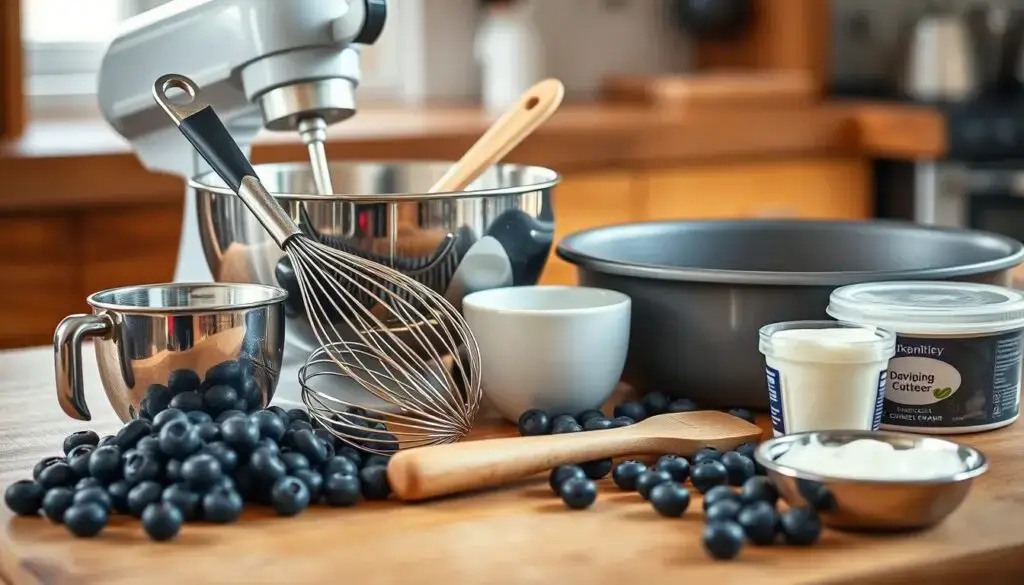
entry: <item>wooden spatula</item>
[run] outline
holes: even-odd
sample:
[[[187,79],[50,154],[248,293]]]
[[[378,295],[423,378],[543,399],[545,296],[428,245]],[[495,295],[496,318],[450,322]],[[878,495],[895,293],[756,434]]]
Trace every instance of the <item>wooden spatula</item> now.
[[[414,501],[499,485],[562,465],[630,455],[675,453],[690,456],[704,446],[727,450],[760,437],[760,428],[739,418],[718,411],[699,411],[655,416],[630,426],[614,429],[543,436],[505,438],[464,442],[399,451],[388,464],[388,478],[394,492],[401,500]]]

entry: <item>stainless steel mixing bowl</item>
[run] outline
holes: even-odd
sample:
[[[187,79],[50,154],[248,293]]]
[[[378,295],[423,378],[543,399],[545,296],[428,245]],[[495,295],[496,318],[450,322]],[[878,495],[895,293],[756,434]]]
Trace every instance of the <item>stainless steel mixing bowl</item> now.
[[[279,379],[284,349],[284,291],[275,287],[247,284],[201,283],[174,283],[122,287],[94,293],[86,299],[93,308],[93,314],[68,315],[58,326],[53,337],[58,400],[65,413],[76,419],[90,420],[91,416],[84,398],[81,357],[81,343],[92,338],[101,380],[107,396],[117,415],[124,421],[136,418],[142,411],[143,400],[150,385],[169,385],[172,391],[201,390],[204,381],[216,380],[232,385],[247,411],[269,404]],[[221,375],[210,374],[213,368]]]
[[[764,325],[782,321],[830,319],[824,310],[835,287],[866,281],[909,280],[964,280],[1005,285],[1010,283],[1009,269],[1024,261],[1024,245],[1015,240],[983,232],[926,227],[904,222],[870,221],[733,220],[729,221],[675,221],[629,224],[599,228],[570,235],[559,243],[557,255],[577,266],[581,284],[620,291],[632,297],[632,324],[625,378],[644,391],[660,390],[711,407],[743,407],[767,410],[768,404],[763,359],[758,350],[758,329]]]
[[[560,177],[554,171],[540,167],[500,163],[487,171],[465,191],[452,193],[427,193],[453,163],[439,162],[348,162],[330,164],[333,188],[344,195],[318,196],[309,164],[302,163],[268,164],[254,166],[261,180],[308,235],[334,248],[357,254],[392,266],[445,295],[458,309],[465,294],[490,288],[536,284],[545,265],[555,231],[551,194]],[[217,281],[255,283],[280,286],[289,292],[287,311],[288,344],[307,352],[317,347],[290,264],[282,251],[244,205],[214,173],[194,177],[189,183],[197,199],[199,228],[209,266]]]

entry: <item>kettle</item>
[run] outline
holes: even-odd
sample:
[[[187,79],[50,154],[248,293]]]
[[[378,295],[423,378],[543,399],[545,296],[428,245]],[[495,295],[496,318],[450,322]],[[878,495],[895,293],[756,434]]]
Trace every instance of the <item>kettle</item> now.
[[[934,6],[904,30],[901,41],[903,57],[897,83],[902,94],[917,101],[941,103],[964,101],[976,96],[981,92],[986,81],[986,74],[981,68],[980,52],[985,41],[977,18],[941,10]]]

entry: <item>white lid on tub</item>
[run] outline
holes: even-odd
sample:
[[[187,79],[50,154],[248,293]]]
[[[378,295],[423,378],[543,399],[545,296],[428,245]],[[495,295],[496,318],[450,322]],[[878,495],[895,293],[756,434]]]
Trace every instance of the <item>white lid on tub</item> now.
[[[855,284],[838,288],[831,293],[827,314],[835,319],[890,328],[900,333],[937,334],[992,333],[1024,328],[1024,294],[1018,290],[992,285],[963,282],[898,281]]]

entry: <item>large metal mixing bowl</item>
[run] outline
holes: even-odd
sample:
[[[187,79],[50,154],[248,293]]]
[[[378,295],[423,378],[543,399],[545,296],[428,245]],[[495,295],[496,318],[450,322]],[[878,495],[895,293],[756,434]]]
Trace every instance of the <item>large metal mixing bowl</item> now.
[[[625,377],[644,391],[661,390],[712,407],[745,407],[767,410],[768,402],[763,359],[758,350],[758,328],[779,321],[829,319],[825,312],[833,288],[858,282],[900,280],[959,280],[1010,285],[1009,269],[1024,261],[1024,246],[1018,241],[983,232],[926,227],[909,223],[883,221],[859,222],[780,220],[737,220],[729,221],[676,221],[629,224],[593,229],[568,236],[558,244],[557,254],[577,266],[581,284],[620,291],[632,297],[632,323]]]
[[[551,194],[560,177],[554,171],[540,167],[500,163],[487,171],[465,191],[450,193],[426,193],[453,163],[427,162],[351,162],[330,164],[334,190],[345,195],[317,196],[310,165],[303,163],[266,164],[254,166],[262,182],[305,231],[321,243],[393,266],[446,296],[458,309],[465,294],[490,288],[536,284],[545,265],[555,231]],[[199,228],[209,268],[217,281],[278,285],[290,293],[286,303],[288,344],[309,353],[317,346],[288,259],[254,216],[214,173],[205,174],[188,181],[197,199]]]

